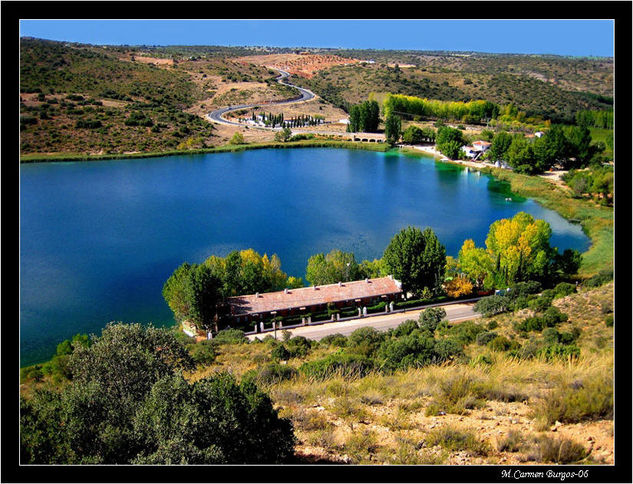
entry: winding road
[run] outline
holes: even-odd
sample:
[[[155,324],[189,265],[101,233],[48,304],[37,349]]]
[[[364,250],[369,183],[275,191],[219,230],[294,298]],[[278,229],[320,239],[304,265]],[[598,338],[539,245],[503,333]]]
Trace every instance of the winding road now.
[[[281,105],[297,103],[309,100],[314,98],[315,94],[308,90],[289,83],[285,80],[290,76],[290,73],[271,67],[269,68],[277,70],[280,74],[277,78],[277,82],[295,88],[300,92],[301,96],[300,98],[275,102],[269,102],[246,105],[229,106],[215,110],[207,114],[207,118],[212,122],[219,124],[239,126],[245,126],[242,124],[237,122],[229,121],[223,118],[223,115],[229,112],[243,109],[247,109],[263,105]]]

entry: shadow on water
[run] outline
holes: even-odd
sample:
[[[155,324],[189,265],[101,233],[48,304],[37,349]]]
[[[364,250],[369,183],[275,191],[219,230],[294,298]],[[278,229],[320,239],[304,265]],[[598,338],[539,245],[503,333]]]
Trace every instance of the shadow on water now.
[[[511,198],[515,202],[524,202],[528,199],[512,192],[510,183],[503,181],[498,180],[494,178],[489,175],[487,175],[489,178],[487,187],[488,191],[502,195],[506,198]]]

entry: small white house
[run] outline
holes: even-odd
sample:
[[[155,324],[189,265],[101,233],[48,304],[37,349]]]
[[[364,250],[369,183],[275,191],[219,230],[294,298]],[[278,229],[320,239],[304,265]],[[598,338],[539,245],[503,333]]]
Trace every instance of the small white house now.
[[[539,131],[537,132],[534,133],[534,134],[537,138],[541,138],[544,134],[543,132]]]
[[[484,152],[488,150],[490,148],[491,144],[490,142],[484,141],[479,140],[474,142],[472,148],[479,152]]]
[[[462,150],[469,158],[473,158],[479,154],[479,150],[477,150],[472,146],[462,146]]]

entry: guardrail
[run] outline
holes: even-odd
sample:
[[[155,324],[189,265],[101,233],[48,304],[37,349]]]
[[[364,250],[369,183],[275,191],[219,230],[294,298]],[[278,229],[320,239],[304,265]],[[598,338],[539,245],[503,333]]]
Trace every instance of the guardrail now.
[[[266,328],[262,331],[252,331],[243,333],[247,336],[259,334],[264,334],[273,332],[277,330],[286,330],[300,328],[300,327],[317,326],[327,324],[355,320],[360,320],[372,317],[389,314],[404,313],[408,311],[415,311],[440,306],[446,306],[477,301],[487,296],[481,296],[473,298],[458,300],[447,302],[442,302],[400,309],[394,309],[393,311],[378,313],[372,313],[365,316],[354,316],[343,318],[336,320],[328,320],[318,321],[302,324],[291,325],[275,328]]]

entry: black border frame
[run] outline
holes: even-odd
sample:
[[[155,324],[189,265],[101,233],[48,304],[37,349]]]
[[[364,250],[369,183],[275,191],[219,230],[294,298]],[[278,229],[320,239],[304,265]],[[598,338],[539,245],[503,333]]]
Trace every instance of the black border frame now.
[[[428,482],[491,482],[525,480],[535,482],[561,482],[555,479],[502,478],[501,470],[540,472],[589,470],[589,478],[567,478],[564,482],[631,482],[631,341],[630,268],[620,264],[616,269],[616,311],[623,324],[617,326],[615,342],[616,403],[615,466],[334,466],[326,465],[242,466],[53,466],[19,465],[19,406],[16,401],[20,378],[14,364],[18,359],[19,337],[16,323],[19,319],[18,292],[15,281],[19,274],[19,200],[12,190],[19,178],[19,149],[15,97],[19,82],[18,40],[20,18],[113,18],[118,14],[130,18],[165,19],[192,18],[235,18],[237,12],[248,18],[272,19],[287,18],[323,18],[323,13],[333,13],[335,7],[340,18],[371,19],[412,17],[442,19],[450,15],[460,18],[513,19],[547,18],[556,19],[615,19],[615,81],[616,153],[623,161],[617,168],[618,204],[613,218],[618,220],[614,246],[624,261],[624,252],[631,249],[631,164],[627,161],[631,144],[631,34],[632,3],[628,1],[606,2],[461,2],[301,2],[295,5],[288,2],[102,2],[2,1],[2,66],[4,70],[2,117],[4,122],[2,151],[3,225],[5,235],[2,253],[5,262],[2,272],[5,302],[2,312],[2,388],[6,397],[2,399],[3,482]]]

